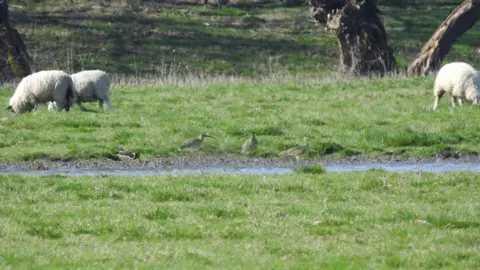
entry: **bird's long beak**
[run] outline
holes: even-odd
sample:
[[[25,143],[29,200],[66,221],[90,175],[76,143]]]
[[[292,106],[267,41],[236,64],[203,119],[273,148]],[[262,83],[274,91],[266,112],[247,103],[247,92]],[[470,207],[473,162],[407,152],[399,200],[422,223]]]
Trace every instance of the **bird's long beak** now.
[[[209,137],[214,139],[217,140],[217,138],[213,136],[209,135],[205,135],[205,137]]]

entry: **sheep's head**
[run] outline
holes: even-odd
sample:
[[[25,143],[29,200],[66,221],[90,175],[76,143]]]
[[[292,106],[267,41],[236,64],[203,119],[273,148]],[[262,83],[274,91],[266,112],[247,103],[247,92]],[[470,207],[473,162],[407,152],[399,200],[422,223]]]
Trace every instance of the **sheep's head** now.
[[[10,105],[5,109],[13,113],[18,114],[22,114],[26,112],[31,111],[34,109],[34,106],[29,103],[20,103],[10,102]]]

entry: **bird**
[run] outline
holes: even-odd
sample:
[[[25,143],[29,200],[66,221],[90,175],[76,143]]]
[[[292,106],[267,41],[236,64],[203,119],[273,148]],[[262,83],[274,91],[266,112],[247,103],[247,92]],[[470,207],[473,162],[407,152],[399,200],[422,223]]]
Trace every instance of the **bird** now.
[[[213,136],[209,135],[205,133],[201,133],[198,137],[191,138],[186,140],[180,147],[180,151],[181,150],[188,148],[194,149],[195,148],[199,148],[202,144],[205,137],[209,137],[214,139],[217,140],[217,138]]]
[[[140,155],[139,153],[128,151],[118,151],[116,155],[120,157],[121,160],[124,156],[125,159],[131,158],[129,159],[139,159]]]
[[[277,155],[282,156],[284,156],[295,157],[297,161],[299,160],[299,156],[307,152],[309,147],[308,144],[309,139],[306,137],[304,137],[303,140],[303,144],[298,146],[296,146],[281,152]]]
[[[127,161],[137,159],[141,158],[140,157],[140,153],[124,150],[124,148],[120,146],[118,146],[116,151],[115,154],[109,154],[108,157],[109,158],[113,160],[120,161]]]
[[[241,153],[243,154],[247,154],[254,151],[258,148],[258,141],[255,133],[254,132],[250,132],[248,133],[243,135],[240,137],[244,137],[250,135],[252,136],[242,144],[242,149]]]

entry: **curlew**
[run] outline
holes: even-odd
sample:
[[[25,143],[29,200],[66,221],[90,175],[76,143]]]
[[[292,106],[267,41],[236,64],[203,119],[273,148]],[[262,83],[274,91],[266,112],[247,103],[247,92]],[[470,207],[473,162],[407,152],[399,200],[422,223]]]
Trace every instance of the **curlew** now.
[[[128,151],[123,148],[124,147],[118,146],[116,151],[115,154],[109,154],[108,157],[109,158],[113,160],[120,161],[128,161],[141,158],[140,157],[140,153],[136,152]]]
[[[186,149],[187,148],[194,149],[199,148],[202,144],[204,140],[205,137],[209,137],[214,139],[218,139],[213,136],[209,135],[205,133],[201,133],[200,136],[192,138],[186,140],[180,148],[180,150]]]
[[[306,137],[304,137],[303,140],[303,144],[298,146],[293,147],[284,151],[281,152],[277,155],[282,156],[295,157],[297,161],[299,160],[299,156],[307,152],[308,150],[308,143],[309,139]]]
[[[258,141],[255,133],[254,132],[250,132],[246,134],[241,136],[241,137],[245,137],[246,136],[251,135],[251,137],[245,141],[242,145],[242,149],[241,153],[243,154],[247,154],[254,151],[258,148]]]

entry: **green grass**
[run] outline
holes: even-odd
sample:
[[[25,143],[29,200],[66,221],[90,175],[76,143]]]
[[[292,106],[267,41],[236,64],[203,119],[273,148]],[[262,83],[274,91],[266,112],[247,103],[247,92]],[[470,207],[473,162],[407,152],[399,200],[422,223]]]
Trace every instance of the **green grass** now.
[[[336,38],[324,31],[324,27],[309,21],[308,7],[283,7],[279,1],[270,0],[239,3],[225,7],[205,6],[186,3],[175,5],[143,0],[138,10],[127,9],[115,1],[56,0],[40,1],[10,0],[12,23],[24,37],[27,48],[33,57],[36,70],[58,68],[74,72],[84,69],[103,69],[110,73],[135,74],[154,74],[158,76],[196,72],[215,74],[219,73],[246,76],[255,76],[281,72],[292,74],[327,74],[332,72],[338,62],[339,52]],[[418,1],[378,1],[389,37],[389,42],[393,48],[400,67],[405,67],[414,57],[440,24],[456,6],[459,1],[428,0]],[[457,41],[445,61],[461,60],[469,62],[476,66],[480,66],[480,25],[476,25]]]
[[[323,166],[317,165],[311,165],[309,166],[303,166],[295,168],[294,171],[298,173],[311,174],[321,174],[326,172],[325,168]]]
[[[462,107],[452,108],[448,96],[443,98],[437,111],[433,112],[432,78],[385,78],[373,80],[293,80],[283,83],[242,82],[232,83],[216,83],[204,86],[184,86],[174,85],[152,86],[135,86],[115,85],[111,92],[115,111],[99,110],[96,103],[85,104],[95,112],[83,112],[76,108],[69,113],[48,112],[46,106],[41,106],[37,114],[29,113],[17,116],[5,110],[0,111],[0,160],[16,161],[43,158],[55,160],[103,158],[114,151],[119,144],[129,150],[139,152],[143,158],[189,155],[189,151],[182,152],[178,149],[185,139],[207,132],[215,136],[218,140],[207,138],[199,151],[202,155],[217,156],[240,153],[241,145],[245,139],[238,137],[252,130],[258,135],[260,147],[253,155],[259,157],[275,156],[280,152],[301,143],[303,135],[310,139],[310,149],[305,156],[317,158],[323,156],[340,157],[362,154],[370,157],[385,155],[428,157],[450,148],[456,152],[475,153],[480,152],[480,119],[471,116],[478,114],[478,107],[467,104]],[[7,104],[13,90],[11,86],[0,91],[0,104]]]
[[[0,176],[0,265],[4,268],[84,268],[109,269],[113,268],[210,269],[310,269],[314,268],[329,269],[477,269],[480,264],[478,245],[480,238],[480,215],[478,209],[479,186],[478,174],[459,173],[433,174],[394,174],[378,171],[336,174],[264,176],[211,176],[119,177],[70,177],[60,176],[42,177]]]

